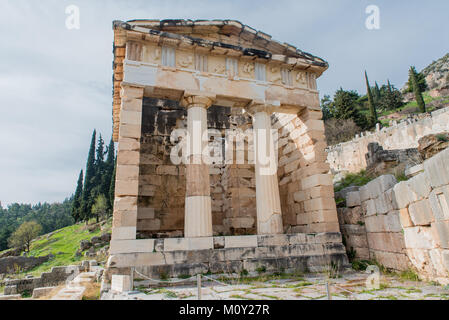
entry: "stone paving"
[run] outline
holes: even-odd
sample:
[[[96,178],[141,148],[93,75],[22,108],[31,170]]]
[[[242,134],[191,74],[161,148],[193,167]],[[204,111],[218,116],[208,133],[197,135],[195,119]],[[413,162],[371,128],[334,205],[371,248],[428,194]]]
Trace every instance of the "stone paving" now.
[[[203,282],[202,295],[202,300],[324,300],[328,299],[325,283],[326,275],[309,274],[302,277],[294,277],[290,279],[274,279],[263,282],[257,280],[225,285],[221,285],[214,282]],[[381,276],[378,289],[370,289],[365,285],[369,274],[358,272],[349,272],[336,279],[330,279],[331,296],[332,300],[449,300],[449,287],[444,287],[434,283],[420,282],[405,280],[395,276]],[[152,288],[138,287],[136,291],[109,296],[102,299],[127,300],[197,300],[197,289],[196,285],[175,286],[177,287]]]

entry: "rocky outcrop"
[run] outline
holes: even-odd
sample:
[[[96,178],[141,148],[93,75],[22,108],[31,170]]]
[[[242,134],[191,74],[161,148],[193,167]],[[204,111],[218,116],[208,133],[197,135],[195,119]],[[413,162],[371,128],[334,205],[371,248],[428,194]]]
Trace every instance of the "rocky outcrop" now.
[[[366,157],[367,169],[368,172],[372,172],[376,174],[381,174],[390,173],[393,168],[400,166],[404,168],[409,168],[421,163],[423,161],[420,154],[416,148],[403,149],[393,150],[384,150],[382,146],[377,143],[370,143],[368,146],[368,153],[364,156]]]
[[[81,257],[82,252],[85,251],[85,256],[93,258],[99,255],[106,255],[109,248],[108,245],[111,239],[111,233],[105,232],[99,236],[95,236],[88,240],[80,240],[80,248],[77,250],[76,255]]]
[[[428,135],[419,139],[418,144],[419,142],[418,150],[421,155],[423,159],[429,159],[443,150],[449,147],[449,133],[445,132],[440,133]]]
[[[16,256],[20,256],[22,252],[23,252],[25,248],[23,247],[19,248],[13,248],[9,250],[5,251],[0,254],[0,259],[3,258]]]
[[[449,85],[449,54],[446,54],[445,56],[434,62],[424,69],[422,70],[422,74],[426,77],[426,81],[428,85],[429,89],[439,89],[445,87]]]

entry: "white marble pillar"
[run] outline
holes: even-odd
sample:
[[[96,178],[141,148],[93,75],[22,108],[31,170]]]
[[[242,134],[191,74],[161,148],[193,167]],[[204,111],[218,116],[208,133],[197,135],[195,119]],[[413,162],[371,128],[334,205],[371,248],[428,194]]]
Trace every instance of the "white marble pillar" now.
[[[186,188],[185,211],[185,222],[184,235],[186,238],[197,237],[209,237],[213,235],[212,226],[212,219],[210,189],[209,170],[209,165],[203,161],[202,152],[208,143],[208,139],[202,137],[207,137],[207,109],[212,105],[213,99],[208,97],[193,95],[185,95],[182,102],[187,109],[187,125],[190,138],[189,145],[188,164],[186,164]]]
[[[279,234],[283,233],[283,228],[279,190],[277,172],[277,162],[273,137],[271,131],[271,121],[270,117],[271,113],[269,109],[263,105],[257,105],[248,109],[253,116],[254,142],[254,151],[256,186],[257,218],[257,230],[258,234]]]

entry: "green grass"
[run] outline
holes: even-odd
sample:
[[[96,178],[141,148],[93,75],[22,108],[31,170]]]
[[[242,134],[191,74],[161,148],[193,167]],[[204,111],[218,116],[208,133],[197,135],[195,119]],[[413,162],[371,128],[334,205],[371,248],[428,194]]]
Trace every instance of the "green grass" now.
[[[385,117],[391,114],[398,112],[400,112],[404,114],[402,118],[406,118],[406,113],[415,114],[420,114],[419,110],[413,110],[417,108],[418,108],[417,102],[415,101],[410,101],[399,108],[394,110],[385,110],[379,113],[378,116],[381,117]],[[442,99],[442,97],[434,97],[430,96],[429,92],[424,92],[423,94],[423,98],[426,104],[426,105],[434,101],[440,100],[440,104],[444,104],[449,102],[449,99]],[[430,112],[435,110],[435,107],[431,106],[427,106],[427,111]],[[381,120],[382,124],[388,124],[390,120],[386,119],[382,119],[384,120]]]
[[[269,295],[258,293],[257,294],[257,295],[267,298],[274,300],[283,300],[282,298],[275,296]]]
[[[47,240],[47,235],[40,236],[37,240],[33,241],[30,250],[29,256],[39,257],[40,256],[45,256],[49,254],[53,254],[54,258],[42,264],[31,270],[22,273],[23,275],[27,274],[31,274],[38,277],[42,272],[48,272],[52,267],[59,266],[63,266],[76,264],[86,259],[83,254],[78,257],[75,254],[78,249],[81,240],[90,240],[93,236],[98,236],[110,229],[111,222],[109,221],[106,226],[105,231],[101,231],[100,228],[93,232],[88,231],[85,224],[77,224],[55,231]],[[17,275],[20,277],[21,274]]]
[[[362,171],[356,174],[352,173],[348,173],[345,177],[345,178],[338,182],[335,187],[335,192],[341,191],[341,190],[350,186],[362,186],[373,180],[373,177],[367,175],[366,171],[362,169]]]
[[[409,269],[405,271],[403,271],[399,274],[401,275],[399,275],[401,279],[405,280],[416,281],[416,282],[420,281],[420,279],[418,275],[414,270]]]
[[[398,300],[398,298],[392,295],[387,295],[389,296],[379,296],[375,299],[381,299],[394,300]]]
[[[240,295],[236,294],[232,295],[231,294],[230,298],[242,300],[254,300],[254,299]]]
[[[401,113],[401,116],[395,120],[401,121],[400,120],[406,119],[408,114],[419,114],[418,106],[416,101],[412,101],[405,104],[401,107],[397,109],[391,110],[384,110],[378,113],[379,118],[388,116],[395,113]],[[442,105],[448,103],[449,103],[449,99],[446,97],[445,98],[439,97],[431,97],[428,91],[423,93],[423,98],[426,104],[426,111],[429,113],[437,109],[433,106],[429,106],[428,104],[434,101],[438,101],[438,103]],[[391,119],[379,119],[383,127],[388,127]],[[369,114],[369,110],[363,110],[367,116]]]

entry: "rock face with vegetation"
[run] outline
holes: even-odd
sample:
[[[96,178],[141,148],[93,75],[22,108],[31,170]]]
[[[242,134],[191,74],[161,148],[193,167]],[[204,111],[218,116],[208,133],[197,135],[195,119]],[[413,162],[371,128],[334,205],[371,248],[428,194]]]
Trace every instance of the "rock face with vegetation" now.
[[[449,87],[449,53],[443,57],[434,62],[420,72],[424,75],[424,76],[428,85],[430,90],[436,89],[440,89],[445,87]]]

